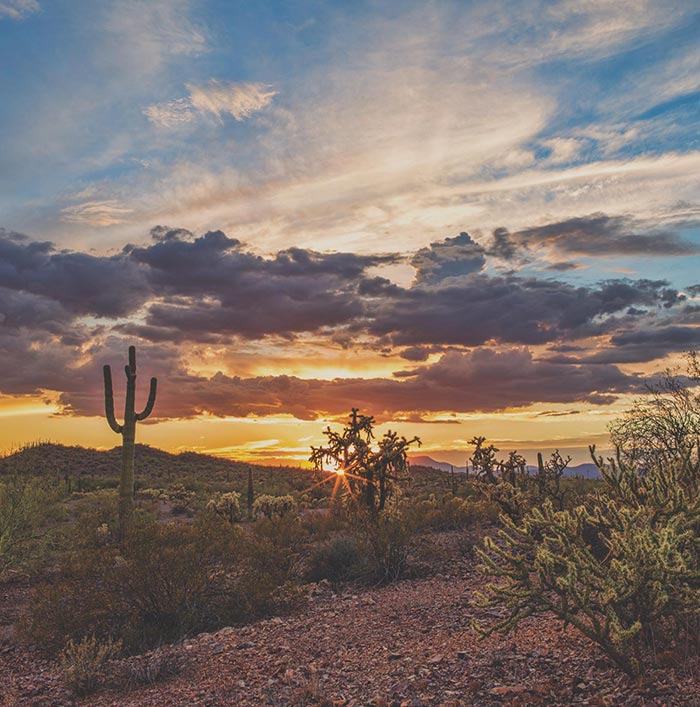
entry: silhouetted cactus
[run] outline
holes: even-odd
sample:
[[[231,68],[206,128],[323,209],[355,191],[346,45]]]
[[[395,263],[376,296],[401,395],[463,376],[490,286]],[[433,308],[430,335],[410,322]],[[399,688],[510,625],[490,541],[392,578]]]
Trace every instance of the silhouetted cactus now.
[[[253,482],[252,467],[248,467],[248,471],[247,494],[247,506],[248,516],[252,518],[253,511],[253,507],[255,499],[254,496],[254,487]]]
[[[148,402],[141,413],[135,413],[136,363],[135,346],[130,346],[128,350],[129,363],[125,368],[127,382],[125,404],[124,421],[122,425],[118,424],[115,417],[111,371],[109,364],[104,366],[105,412],[108,423],[114,432],[122,435],[122,465],[119,492],[119,530],[120,538],[124,538],[130,527],[133,513],[135,440],[136,423],[145,419],[151,414],[156,398],[157,381],[155,377],[151,378]]]

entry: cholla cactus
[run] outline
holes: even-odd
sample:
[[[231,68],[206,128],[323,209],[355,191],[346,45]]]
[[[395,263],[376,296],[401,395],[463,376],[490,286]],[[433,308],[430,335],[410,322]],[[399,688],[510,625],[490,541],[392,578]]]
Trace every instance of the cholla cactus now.
[[[254,517],[264,516],[271,519],[274,516],[282,517],[296,508],[296,503],[294,499],[291,495],[278,496],[268,495],[261,495],[255,501],[253,505],[253,511]]]
[[[374,443],[374,417],[360,414],[357,408],[353,408],[343,432],[336,432],[328,428],[324,431],[327,441],[325,446],[311,447],[310,460],[318,471],[323,471],[329,466],[342,474],[348,487],[361,498],[363,507],[375,515],[383,510],[391,496],[398,492],[399,482],[409,480],[408,450],[412,444],[422,444],[417,436],[409,440],[390,431]]]
[[[218,493],[208,502],[206,508],[210,511],[215,513],[230,523],[234,523],[240,520],[240,494],[236,492],[228,492],[226,493]]]
[[[105,396],[105,415],[112,430],[116,433],[122,435],[122,464],[119,491],[119,530],[120,538],[124,539],[130,528],[133,514],[134,496],[134,472],[136,423],[145,419],[151,414],[156,398],[157,381],[155,377],[151,378],[148,400],[144,409],[138,414],[135,410],[136,367],[135,346],[130,346],[128,350],[128,365],[124,367],[127,381],[124,418],[123,424],[118,424],[115,417],[111,370],[109,364],[103,367]]]
[[[485,633],[511,631],[526,617],[550,612],[598,644],[618,666],[630,675],[639,675],[655,647],[663,649],[664,640],[689,634],[700,616],[700,494],[700,464],[691,462],[689,457],[642,474],[634,467],[613,459],[605,463],[590,450],[600,470],[606,488],[571,510],[556,510],[550,498],[530,510],[519,524],[505,517],[499,540],[486,539],[481,570],[496,579],[479,598],[480,605],[505,607],[508,613],[494,625],[478,627]]]

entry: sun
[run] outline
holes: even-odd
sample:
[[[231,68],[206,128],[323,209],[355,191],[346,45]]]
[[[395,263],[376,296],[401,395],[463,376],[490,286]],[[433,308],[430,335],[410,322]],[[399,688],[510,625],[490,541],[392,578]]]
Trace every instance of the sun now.
[[[345,470],[342,464],[339,460],[333,459],[328,459],[328,468],[324,470],[339,476],[345,476]]]

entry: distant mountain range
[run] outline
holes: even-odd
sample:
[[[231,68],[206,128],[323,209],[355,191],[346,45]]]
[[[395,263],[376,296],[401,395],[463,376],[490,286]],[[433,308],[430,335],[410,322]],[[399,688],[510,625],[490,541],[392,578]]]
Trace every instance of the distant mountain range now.
[[[408,457],[410,462],[413,466],[421,466],[431,468],[445,472],[450,472],[451,468],[454,468],[454,472],[464,474],[466,470],[464,466],[454,466],[447,462],[438,461],[427,455],[412,455]],[[574,466],[567,467],[564,473],[564,477],[576,477],[590,479],[596,479],[601,477],[597,467],[592,463],[584,463]],[[538,468],[534,466],[528,466],[529,473],[536,473]]]

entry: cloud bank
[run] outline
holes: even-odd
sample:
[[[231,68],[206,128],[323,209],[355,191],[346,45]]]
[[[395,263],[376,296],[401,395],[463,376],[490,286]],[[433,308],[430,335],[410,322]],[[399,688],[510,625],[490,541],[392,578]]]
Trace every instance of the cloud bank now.
[[[0,232],[0,349],[11,375],[0,379],[0,393],[22,395],[53,390],[66,414],[100,414],[99,366],[120,356],[128,343],[137,342],[149,367],[164,380],[160,417],[275,415],[287,414],[307,419],[336,414],[358,405],[384,418],[440,412],[489,412],[541,403],[611,403],[619,395],[640,390],[645,378],[623,371],[616,365],[690,347],[698,341],[689,297],[662,280],[613,278],[586,285],[492,269],[510,252],[496,233],[491,245],[481,246],[465,232],[417,251],[410,259],[417,277],[405,287],[373,273],[405,260],[403,254],[362,255],[288,248],[265,258],[219,230],[197,236],[184,229],[155,227],[149,244],[131,245],[111,256],[56,249],[52,244],[5,231]],[[393,377],[320,378],[279,375],[240,377],[222,371],[205,374],[190,367],[196,348],[236,349],[249,341],[299,349],[300,356],[314,337],[319,341],[396,358]],[[562,231],[557,223],[543,233]],[[413,362],[413,367],[400,366],[400,360]],[[587,349],[572,345],[589,341]]]

